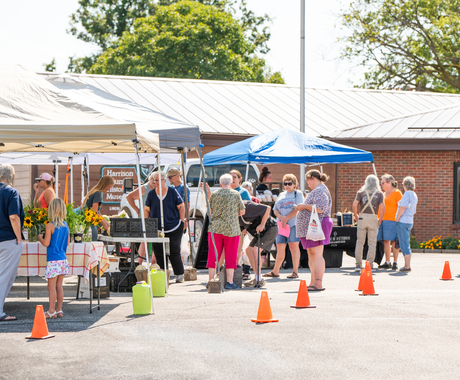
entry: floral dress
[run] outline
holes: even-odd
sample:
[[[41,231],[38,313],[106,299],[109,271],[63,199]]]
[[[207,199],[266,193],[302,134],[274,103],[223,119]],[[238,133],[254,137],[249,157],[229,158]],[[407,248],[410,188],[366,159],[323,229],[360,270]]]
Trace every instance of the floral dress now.
[[[318,214],[319,218],[321,222],[326,217],[330,217],[332,204],[332,199],[329,190],[323,183],[311,191],[307,196],[303,204],[310,205],[317,205],[315,206],[323,212]],[[296,236],[298,238],[305,238],[307,235],[308,226],[310,222],[311,211],[307,210],[302,210],[297,213]]]

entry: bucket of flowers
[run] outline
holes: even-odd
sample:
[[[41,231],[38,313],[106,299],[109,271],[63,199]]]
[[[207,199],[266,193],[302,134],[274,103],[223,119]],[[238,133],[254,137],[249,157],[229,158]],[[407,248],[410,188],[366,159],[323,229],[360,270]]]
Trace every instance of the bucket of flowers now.
[[[43,208],[35,208],[28,206],[24,207],[25,214],[24,223],[23,227],[28,229],[28,238],[29,242],[38,242],[38,234],[44,233],[45,228],[49,221],[48,218],[48,210]]]

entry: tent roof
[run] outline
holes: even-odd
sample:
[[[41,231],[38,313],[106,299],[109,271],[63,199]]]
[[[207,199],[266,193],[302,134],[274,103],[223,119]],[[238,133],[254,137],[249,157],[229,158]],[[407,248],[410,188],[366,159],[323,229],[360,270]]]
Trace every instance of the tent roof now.
[[[235,143],[223,148],[218,149],[204,155],[203,159],[204,165],[211,165],[237,161],[258,163],[259,164],[287,164],[291,163],[298,164],[322,164],[353,163],[372,162],[373,158],[372,153],[339,144],[323,139],[306,135],[306,134],[288,129],[279,129]]]
[[[141,144],[140,150],[147,152],[159,152],[159,140],[158,135],[151,133],[146,129],[137,127],[134,123],[119,120],[71,99],[35,73],[26,70],[18,65],[9,68],[0,70],[0,152],[16,151],[21,152],[101,152],[113,153],[124,152],[133,152],[133,140],[137,139]]]
[[[54,86],[71,99],[79,103],[90,107],[108,116],[121,120],[136,124],[137,127],[151,131],[160,135],[160,148],[195,147],[199,146],[201,139],[201,134],[198,127],[165,114],[153,109],[124,98],[119,97],[90,84],[88,84],[76,77],[72,77],[68,74],[62,74],[60,75],[47,77],[47,80]]]

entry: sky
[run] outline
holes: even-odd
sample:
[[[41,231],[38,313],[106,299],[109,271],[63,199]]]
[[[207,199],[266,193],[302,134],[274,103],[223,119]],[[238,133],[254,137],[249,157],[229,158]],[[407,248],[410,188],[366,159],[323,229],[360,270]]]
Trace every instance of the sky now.
[[[49,63],[55,57],[57,65],[57,73],[66,71],[70,56],[81,57],[98,51],[97,46],[83,42],[65,32],[69,27],[70,14],[78,9],[78,0],[16,0],[14,1],[3,1],[0,6],[0,68],[18,64],[37,72],[44,72],[44,63]],[[356,77],[356,70],[350,62],[339,60],[340,44],[335,41],[344,33],[339,27],[338,14],[347,0],[330,0],[312,1],[306,0],[306,86],[318,88],[349,88],[360,79]],[[280,71],[287,85],[299,86],[300,78],[300,0],[248,0],[248,7],[258,15],[267,14],[273,19],[269,44],[270,51],[265,57],[268,64],[274,71]]]

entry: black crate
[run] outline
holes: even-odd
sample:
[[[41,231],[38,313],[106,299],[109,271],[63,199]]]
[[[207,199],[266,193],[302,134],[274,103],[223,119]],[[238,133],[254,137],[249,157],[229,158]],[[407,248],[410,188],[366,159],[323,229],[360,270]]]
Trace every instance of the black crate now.
[[[126,273],[124,272],[112,272],[111,275],[110,287],[110,291],[115,292],[132,292],[132,288],[136,283],[136,278],[134,273],[130,273],[125,279]]]
[[[113,218],[111,221],[111,236],[116,237],[143,237],[142,230],[142,222],[141,218]],[[155,218],[149,218],[145,219],[146,227],[146,237],[158,237],[158,220]]]

